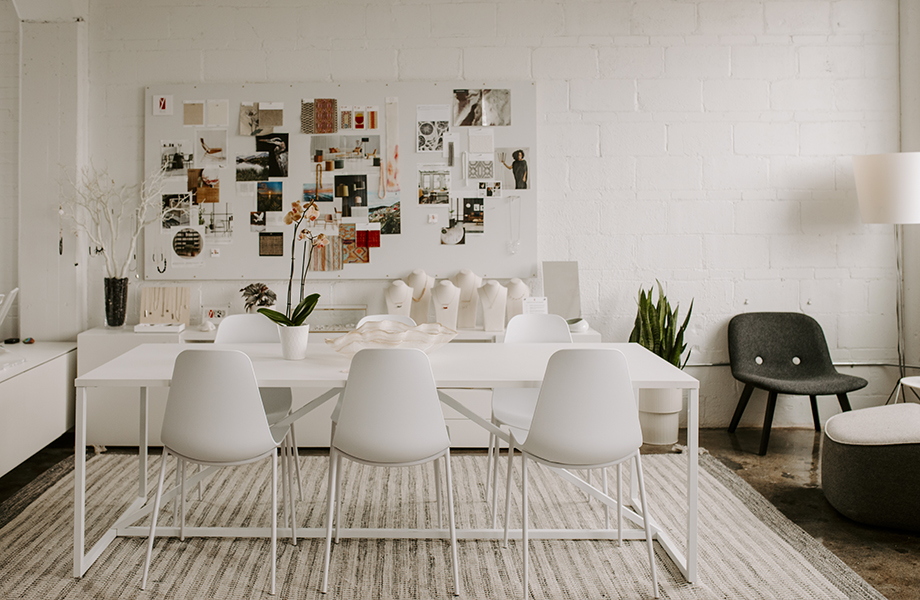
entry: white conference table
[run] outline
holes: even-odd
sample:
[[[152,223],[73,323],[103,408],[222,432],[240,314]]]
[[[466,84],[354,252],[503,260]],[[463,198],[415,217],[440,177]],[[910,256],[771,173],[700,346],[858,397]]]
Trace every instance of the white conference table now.
[[[215,346],[180,344],[143,344],[76,379],[74,577],[80,578],[117,536],[147,536],[150,528],[133,525],[152,511],[152,502],[148,502],[147,475],[148,458],[147,389],[170,386],[176,355],[185,350],[208,350]],[[617,348],[627,357],[634,389],[681,388],[687,410],[687,504],[686,543],[683,549],[662,529],[652,522],[653,536],[667,552],[688,582],[697,581],[697,541],[699,384],[697,380],[637,344],[616,343],[564,344],[475,344],[451,343],[429,354],[436,385],[440,388],[468,388],[485,389],[540,386],[550,354],[564,348]],[[85,553],[86,475],[86,418],[88,405],[92,405],[91,387],[139,387],[138,492],[135,499],[89,551]],[[304,361],[287,361],[281,357],[280,344],[225,344],[220,348],[241,350],[251,358],[260,387],[325,388],[329,390],[297,410],[284,421],[293,422],[338,395],[346,382],[350,359],[336,353],[325,344],[311,344]],[[342,529],[342,537],[395,537],[440,538],[447,534],[441,530]],[[594,539],[617,539],[617,530],[600,529],[594,530],[533,530],[531,538]],[[186,527],[186,536],[269,537],[269,528],[246,528]],[[485,428],[508,437],[446,393],[440,393],[443,402]],[[456,530],[458,539],[501,539],[503,529]],[[623,531],[623,539],[645,539],[640,513],[628,509],[623,512],[637,527]],[[587,493],[601,498],[600,492],[566,470],[556,470],[561,476]],[[298,537],[324,537],[324,528],[297,528]],[[190,486],[207,476],[210,471],[204,469],[188,479]],[[630,486],[629,498],[632,508],[638,506],[635,484]],[[178,535],[178,528],[158,527],[160,535]],[[164,502],[177,495],[175,489],[164,494]]]

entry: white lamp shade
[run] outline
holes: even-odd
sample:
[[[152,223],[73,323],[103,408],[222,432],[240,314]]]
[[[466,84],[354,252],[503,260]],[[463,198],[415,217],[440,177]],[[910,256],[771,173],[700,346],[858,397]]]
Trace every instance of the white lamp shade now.
[[[853,168],[862,221],[866,223],[878,223],[897,224],[920,223],[920,151],[859,156],[853,156]]]

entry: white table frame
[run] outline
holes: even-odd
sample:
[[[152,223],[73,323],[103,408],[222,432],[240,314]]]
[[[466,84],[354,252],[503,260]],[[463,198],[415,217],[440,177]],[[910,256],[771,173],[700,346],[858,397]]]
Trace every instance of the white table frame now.
[[[147,488],[148,455],[147,390],[151,387],[169,387],[176,355],[183,351],[197,348],[186,344],[144,344],[76,379],[74,522],[74,577],[81,578],[117,536],[147,536],[150,528],[132,525],[153,511]],[[534,344],[519,345],[450,343],[429,356],[438,388],[491,389],[502,387],[532,387],[540,385],[550,354],[562,348],[617,348],[626,354],[634,389],[681,388],[687,412],[687,544],[683,550],[657,523],[651,523],[653,534],[690,584],[698,579],[698,465],[699,381],[636,344]],[[86,486],[86,441],[87,389],[98,387],[139,387],[138,495],[87,553],[85,546]],[[323,394],[293,412],[284,422],[290,424],[338,395],[345,384],[349,361],[324,345],[311,345],[305,361],[285,361],[280,357],[280,344],[227,344],[222,348],[244,350],[251,358],[260,387],[294,387],[329,388]],[[445,529],[342,528],[340,537],[434,539],[449,536]],[[617,539],[617,529],[541,529],[528,531],[533,539]],[[270,528],[185,527],[186,537],[270,537]],[[641,514],[627,507],[640,506],[632,483],[623,514],[638,527],[623,530],[623,539],[645,539]],[[441,401],[506,441],[507,435],[442,390]],[[617,501],[565,469],[555,469],[561,477],[614,509]],[[457,539],[502,539],[503,529],[457,529]],[[297,528],[298,538],[325,537],[325,528]],[[215,471],[213,467],[189,476],[188,485],[194,485]],[[178,536],[178,527],[158,527],[158,534]],[[165,503],[179,494],[175,487],[162,495]],[[521,529],[511,530],[511,539],[521,539]],[[290,536],[290,528],[279,527],[279,536]]]

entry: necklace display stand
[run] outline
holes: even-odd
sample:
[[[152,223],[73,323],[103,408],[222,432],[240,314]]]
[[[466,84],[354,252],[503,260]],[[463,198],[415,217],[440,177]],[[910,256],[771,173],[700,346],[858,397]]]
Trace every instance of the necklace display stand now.
[[[512,278],[509,282],[507,289],[507,313],[506,318],[508,321],[515,316],[523,313],[523,302],[524,298],[530,295],[530,289],[520,278]]]
[[[433,299],[435,304],[435,314],[437,322],[445,327],[456,330],[457,328],[459,301],[461,290],[448,280],[442,280],[437,285],[432,292]]]
[[[427,275],[423,269],[414,269],[406,279],[407,285],[412,289],[411,300],[411,306],[409,316],[418,324],[428,323],[429,305],[431,296],[431,292],[435,282],[434,277]]]
[[[507,300],[508,290],[498,282],[493,280],[488,280],[478,291],[479,296],[483,309],[483,325],[485,331],[495,331],[500,332],[504,330],[506,301]]]
[[[461,269],[451,280],[454,285],[459,288],[459,302],[457,324],[458,328],[471,329],[476,327],[478,312],[478,301],[476,292],[482,284],[482,278],[476,275],[468,269]]]
[[[410,316],[412,289],[403,280],[394,280],[386,289],[384,293],[387,309],[387,313],[393,315]]]

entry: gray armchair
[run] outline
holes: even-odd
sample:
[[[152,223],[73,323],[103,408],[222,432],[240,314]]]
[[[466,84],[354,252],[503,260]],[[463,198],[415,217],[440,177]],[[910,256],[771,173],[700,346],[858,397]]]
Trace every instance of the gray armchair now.
[[[734,433],[755,388],[767,390],[768,398],[759,452],[765,456],[767,448],[778,394],[805,395],[810,397],[813,420],[816,431],[820,431],[817,401],[817,395],[836,395],[843,411],[851,410],[847,393],[863,388],[869,383],[863,378],[838,373],[832,363],[823,331],[815,319],[802,313],[763,312],[739,314],[730,320],[728,334],[730,363],[733,376],[745,385],[728,430]]]

